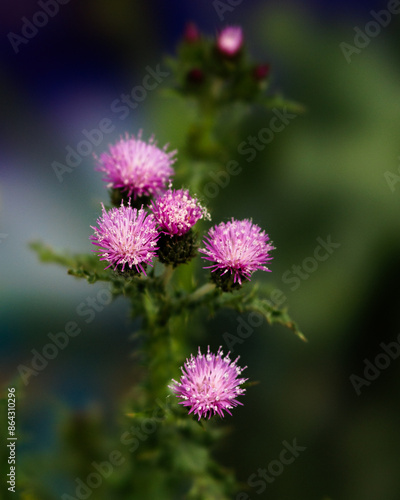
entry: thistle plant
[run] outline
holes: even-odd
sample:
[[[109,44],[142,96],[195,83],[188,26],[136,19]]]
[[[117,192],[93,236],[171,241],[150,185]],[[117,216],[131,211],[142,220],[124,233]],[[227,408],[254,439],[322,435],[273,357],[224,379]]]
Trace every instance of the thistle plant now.
[[[252,382],[251,364],[246,368],[247,379],[242,377],[243,368],[219,347],[217,351],[191,338],[191,324],[200,325],[198,337],[205,339],[203,319],[221,308],[235,309],[239,315],[254,310],[269,322],[285,325],[303,340],[303,335],[287,313],[269,302],[253,277],[258,270],[268,271],[274,248],[269,236],[248,213],[248,219],[238,220],[233,213],[228,221],[210,221],[212,210],[201,196],[205,172],[214,169],[227,154],[226,144],[219,143],[217,129],[221,110],[229,113],[237,103],[261,104],[268,109],[279,106],[295,108],[296,104],[285,101],[281,97],[265,95],[268,88],[267,65],[252,63],[246,50],[241,27],[228,27],[212,38],[207,38],[193,25],[189,25],[178,49],[177,57],[168,61],[174,72],[173,91],[183,99],[195,101],[197,109],[196,122],[188,128],[184,151],[168,150],[169,145],[159,148],[154,137],[146,141],[141,130],[134,135],[131,131],[94,160],[96,170],[101,172],[109,195],[109,205],[100,205],[98,218],[87,234],[94,246],[92,254],[69,256],[58,254],[41,243],[34,243],[32,247],[43,261],[66,265],[70,275],[86,279],[89,283],[108,282],[114,300],[120,297],[130,302],[132,318],[140,320],[140,329],[134,333],[140,340],[140,360],[143,366],[140,383],[134,387],[119,416],[124,416],[123,429],[153,428],[134,450],[125,432],[121,434],[126,460],[116,479],[106,478],[96,494],[98,499],[230,499],[238,488],[233,473],[216,463],[211,454],[214,445],[226,431],[222,421],[245,404],[245,392]],[[66,491],[63,500],[71,498]]]

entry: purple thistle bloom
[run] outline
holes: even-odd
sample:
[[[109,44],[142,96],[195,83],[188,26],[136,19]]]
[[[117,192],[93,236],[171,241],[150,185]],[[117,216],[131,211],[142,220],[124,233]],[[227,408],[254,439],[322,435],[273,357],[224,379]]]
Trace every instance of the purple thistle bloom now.
[[[221,270],[221,275],[225,275],[228,272],[233,275],[234,283],[238,282],[241,286],[243,277],[250,280],[252,273],[257,270],[271,271],[264,264],[273,258],[267,253],[274,248],[271,244],[267,243],[269,236],[250,220],[246,219],[240,221],[232,218],[233,221],[223,222],[210,229],[203,242],[206,248],[199,249],[200,252],[206,255],[201,257],[214,263],[204,268],[211,268],[213,272]]]
[[[148,215],[143,208],[138,210],[130,206],[124,206],[122,203],[120,208],[112,208],[107,212],[102,203],[102,216],[97,221],[98,227],[91,226],[96,233],[90,237],[93,244],[99,247],[95,252],[99,252],[101,256],[100,260],[105,260],[110,263],[105,269],[115,265],[114,270],[120,265],[122,273],[127,264],[131,270],[134,265],[138,273],[142,272],[145,274],[144,264],[152,265],[152,260],[156,253],[158,233],[153,215]]]
[[[241,49],[243,45],[243,36],[242,27],[232,26],[224,28],[218,35],[217,38],[217,46],[220,53],[229,57],[234,57]]]
[[[230,409],[239,405],[243,405],[236,398],[244,393],[246,389],[240,388],[241,384],[248,380],[247,378],[238,378],[246,367],[241,368],[236,364],[239,358],[239,355],[233,363],[229,357],[230,352],[223,358],[222,346],[220,346],[216,355],[211,353],[209,347],[206,355],[202,354],[199,348],[197,357],[191,356],[181,368],[182,374],[180,381],[173,380],[174,385],[169,386],[178,398],[183,399],[178,403],[190,408],[189,414],[193,413],[198,415],[198,420],[217,414],[224,418],[224,411],[231,415]]]
[[[157,147],[153,137],[151,137],[148,143],[141,140],[141,130],[136,138],[127,136],[115,144],[109,146],[109,153],[102,153],[98,159],[99,166],[94,169],[105,173],[103,180],[108,183],[107,187],[126,191],[129,197],[133,194],[134,200],[137,197],[157,195],[164,190],[170,178],[175,173],[171,165],[177,160],[172,157],[176,154],[176,150],[170,152],[166,152],[167,144],[162,150]]]
[[[206,208],[202,206],[196,198],[190,196],[187,189],[172,190],[171,187],[167,191],[156,200],[152,202],[152,210],[156,221],[159,227],[160,231],[171,236],[176,235],[180,236],[188,232],[197,221],[202,218],[210,219],[210,216]]]

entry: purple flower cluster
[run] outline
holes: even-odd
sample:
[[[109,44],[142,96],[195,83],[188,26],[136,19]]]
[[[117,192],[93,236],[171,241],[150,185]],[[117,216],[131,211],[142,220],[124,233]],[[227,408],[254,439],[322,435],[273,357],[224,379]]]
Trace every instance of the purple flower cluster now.
[[[202,354],[199,346],[197,357],[191,356],[181,368],[182,374],[179,382],[173,379],[173,385],[169,386],[178,398],[183,400],[179,402],[184,406],[190,407],[189,414],[193,413],[198,416],[198,420],[216,415],[224,417],[224,411],[231,415],[230,409],[243,404],[236,399],[246,391],[239,386],[249,379],[243,378],[238,378],[246,367],[242,368],[237,365],[238,357],[233,362],[229,357],[229,352],[224,358],[221,346],[216,355],[210,352],[209,346],[206,355]]]
[[[172,166],[175,161],[174,156],[177,151],[167,152],[167,144],[163,149],[159,149],[156,144],[153,137],[147,143],[141,139],[141,133],[140,131],[137,138],[127,136],[114,145],[109,145],[109,153],[102,153],[98,159],[98,167],[95,169],[105,173],[103,180],[108,183],[107,187],[124,191],[129,197],[133,195],[134,199],[144,196],[152,196],[157,195],[164,190],[174,172]]]
[[[156,147],[153,138],[147,143],[142,141],[140,132],[137,138],[127,138],[110,147],[110,153],[103,153],[100,157],[100,169],[106,173],[105,179],[114,188],[127,189],[129,195],[138,196],[147,195],[158,195],[150,207],[152,214],[148,216],[143,208],[137,210],[124,205],[106,212],[103,205],[103,215],[98,221],[98,227],[94,228],[96,234],[91,237],[92,243],[100,247],[97,251],[101,256],[101,260],[107,260],[113,266],[123,271],[126,265],[131,269],[134,265],[138,272],[144,272],[143,264],[151,264],[153,258],[156,254],[157,241],[161,235],[180,238],[187,234],[200,218],[210,219],[208,212],[195,197],[190,196],[187,189],[173,190],[170,183],[169,189],[165,191],[166,184],[173,172],[172,166],[174,151],[169,153]],[[252,273],[257,270],[269,271],[265,265],[271,258],[268,252],[275,248],[268,242],[269,238],[267,234],[249,220],[236,220],[232,218],[230,222],[220,224],[210,229],[203,242],[205,247],[198,250],[203,254],[203,258],[212,262],[209,268],[220,277],[232,277],[234,285],[240,286],[243,279],[250,280]],[[190,238],[186,242],[176,240],[173,245],[163,241],[163,246],[167,245],[167,250],[161,249],[159,256],[163,263],[182,263],[192,257],[195,250],[195,243]],[[231,290],[232,286],[225,283],[217,283],[224,290]],[[183,252],[183,245],[189,247]],[[166,250],[173,255],[166,255]],[[178,259],[174,262],[175,253]]]
[[[197,221],[203,218],[210,219],[207,209],[201,205],[197,198],[190,196],[187,189],[172,190],[171,187],[167,191],[152,203],[152,211],[161,232],[171,236],[176,235],[181,236],[189,231]]]
[[[247,219],[241,220],[242,221],[233,219],[226,223],[222,222],[209,230],[208,234],[203,241],[205,247],[198,250],[205,255],[203,258],[212,262],[211,266],[206,267],[211,268],[213,272],[220,270],[222,276],[229,272],[232,276],[235,283],[242,284],[242,278],[250,280],[252,273],[257,270],[270,271],[265,265],[272,258],[268,253],[275,248],[268,242],[269,236],[256,225]]]
[[[107,212],[102,204],[102,216],[97,221],[98,227],[92,227],[96,233],[90,237],[93,244],[99,247],[96,251],[101,255],[100,260],[107,260],[109,264],[106,269],[113,266],[115,270],[118,266],[123,273],[126,265],[131,269],[135,266],[136,270],[145,274],[144,264],[152,265],[152,260],[155,255],[157,249],[156,244],[158,236],[158,232],[156,228],[156,224],[152,215],[148,215],[144,209],[136,209],[129,206],[122,206],[119,208],[113,208]]]
[[[166,148],[158,149],[153,138],[147,143],[142,141],[140,132],[137,137],[122,139],[100,156],[97,169],[105,173],[104,179],[112,189],[126,192],[129,199],[127,206],[122,200],[121,206],[107,210],[102,204],[102,215],[97,221],[97,226],[91,226],[95,233],[90,238],[101,260],[109,262],[106,269],[112,267],[119,272],[133,271],[146,274],[146,266],[152,264],[155,257],[165,264],[174,266],[187,262],[197,253],[196,234],[191,229],[199,219],[210,219],[209,213],[196,197],[192,197],[187,189],[172,189],[170,178],[174,174],[173,167],[175,151],[167,153]],[[184,364],[180,381],[172,380],[171,389],[185,407],[200,419],[218,415],[222,417],[234,407],[242,404],[237,398],[246,391],[241,386],[247,379],[239,377],[244,369],[237,365],[238,358],[233,362],[229,357],[229,353],[224,357],[221,346],[215,355],[208,349],[207,354],[202,354],[200,348],[196,357],[192,355]],[[269,271],[265,264],[272,258],[268,253],[275,248],[269,241],[269,236],[250,220],[234,220],[211,227],[203,241],[204,247],[199,250],[203,258],[211,262],[210,268],[216,285],[226,292],[241,287],[242,280],[249,280],[255,270]],[[227,28],[218,39],[219,47],[231,55],[239,51],[243,40],[240,28]],[[144,196],[155,197],[147,209],[131,207],[131,201]]]

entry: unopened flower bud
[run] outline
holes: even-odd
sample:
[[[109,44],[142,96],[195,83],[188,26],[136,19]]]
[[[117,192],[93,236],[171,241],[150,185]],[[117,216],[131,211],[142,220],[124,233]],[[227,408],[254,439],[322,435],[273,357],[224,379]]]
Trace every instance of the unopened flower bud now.
[[[187,77],[187,81],[190,83],[198,84],[203,82],[204,80],[204,75],[205,77],[203,70],[199,68],[194,68],[188,72]]]
[[[254,68],[253,75],[256,81],[262,81],[268,78],[270,71],[270,65],[268,64],[259,64]]]
[[[183,37],[185,42],[189,43],[193,43],[198,41],[199,39],[200,41],[200,33],[195,23],[191,22],[190,22],[186,24]]]

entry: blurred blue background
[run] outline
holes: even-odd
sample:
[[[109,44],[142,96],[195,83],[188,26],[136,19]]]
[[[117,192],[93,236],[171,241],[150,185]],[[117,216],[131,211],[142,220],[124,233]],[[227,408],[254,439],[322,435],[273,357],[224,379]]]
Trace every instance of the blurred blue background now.
[[[169,142],[174,149],[182,146],[182,130],[190,118],[188,110],[172,97],[162,94],[163,83],[124,118],[112,110],[112,103],[141,83],[149,67],[163,66],[163,57],[172,54],[188,20],[210,35],[228,24],[242,24],[249,49],[257,60],[271,63],[271,88],[305,105],[307,112],[298,116],[249,165],[241,154],[235,156],[244,170],[212,201],[213,221],[248,217],[267,230],[276,246],[270,274],[256,277],[279,288],[291,313],[310,341],[305,345],[283,328],[261,325],[243,344],[234,347],[251,378],[261,383],[247,391],[245,406],[237,410],[229,422],[234,430],[218,452],[221,462],[234,469],[242,482],[278,457],[284,440],[296,442],[307,449],[259,494],[254,486],[248,489],[249,498],[397,500],[400,496],[399,459],[399,360],[394,360],[358,396],[349,376],[363,376],[366,358],[372,362],[382,350],[380,343],[395,342],[400,332],[400,235],[399,228],[400,186],[393,175],[400,175],[400,69],[400,15],[393,15],[388,25],[347,61],[340,45],[344,42],[354,46],[355,26],[363,30],[375,11],[388,8],[388,2],[309,2],[245,1],[219,18],[212,2],[143,2],[90,0],[59,5],[59,12],[15,53],[8,34],[20,34],[24,16],[30,20],[40,9],[37,2],[20,0],[17,5],[0,7],[0,91],[2,106],[0,143],[1,367],[0,380],[2,387],[18,376],[17,365],[29,365],[33,349],[41,349],[51,333],[62,331],[68,321],[76,321],[83,331],[63,352],[30,382],[24,395],[19,416],[20,431],[26,438],[20,456],[55,453],[60,447],[59,408],[81,412],[95,407],[113,427],[120,400],[133,384],[138,371],[128,354],[132,349],[127,305],[121,299],[99,311],[89,325],[76,313],[80,303],[99,295],[102,285],[91,286],[68,276],[63,268],[42,265],[26,245],[37,238],[55,247],[73,252],[90,252],[89,234],[107,194],[90,154],[60,182],[52,167],[54,161],[65,163],[66,146],[74,148],[84,138],[83,131],[98,128],[100,120],[110,119],[115,129],[92,151],[98,154],[127,131],[135,134],[143,128],[145,138],[154,133],[160,145]],[[314,254],[318,239],[329,237],[340,246],[296,287],[282,276]],[[223,343],[223,332],[236,333],[237,315],[222,313],[207,323],[209,342],[214,348]],[[265,114],[261,113],[241,125],[238,144],[267,125]],[[67,482],[59,463],[59,477],[42,477],[54,491]]]

